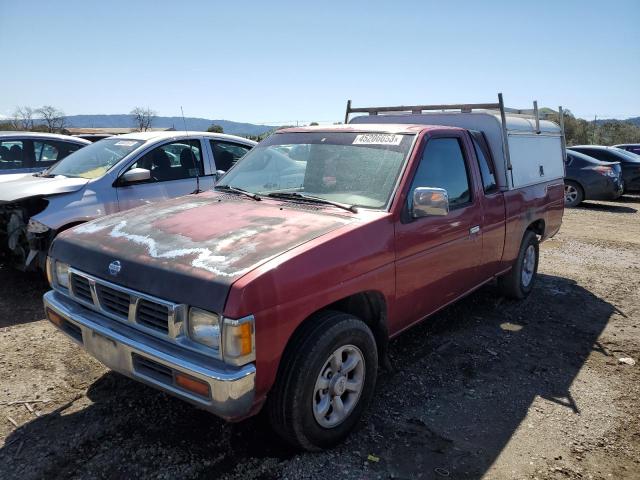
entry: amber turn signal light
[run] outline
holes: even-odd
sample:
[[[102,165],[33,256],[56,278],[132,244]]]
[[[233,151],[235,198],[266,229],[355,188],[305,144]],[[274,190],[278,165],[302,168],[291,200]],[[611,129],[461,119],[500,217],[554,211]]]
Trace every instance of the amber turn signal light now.
[[[253,349],[252,344],[252,329],[253,325],[250,323],[244,323],[240,325],[240,355],[247,355],[251,353]]]
[[[48,309],[46,311],[46,315],[49,321],[61,328],[63,326],[64,322],[65,321],[63,317],[52,310]]]
[[[207,383],[181,373],[176,372],[174,375],[174,379],[175,383],[179,387],[203,397],[209,397],[209,386]]]

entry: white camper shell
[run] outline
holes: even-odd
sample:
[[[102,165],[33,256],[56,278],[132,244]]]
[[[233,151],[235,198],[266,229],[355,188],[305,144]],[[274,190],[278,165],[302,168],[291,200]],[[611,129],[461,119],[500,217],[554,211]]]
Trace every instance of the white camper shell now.
[[[453,126],[482,132],[489,144],[495,165],[497,180],[501,189],[510,190],[564,178],[564,168],[565,148],[563,128],[553,122],[539,119],[537,103],[534,102],[533,114],[526,114],[522,110],[504,109],[501,93],[498,104],[421,105],[415,106],[351,108],[351,101],[348,102],[345,122],[353,124],[380,123],[399,123]],[[368,115],[354,117],[349,121],[350,113],[368,113]],[[560,107],[560,118],[562,123],[562,108]]]

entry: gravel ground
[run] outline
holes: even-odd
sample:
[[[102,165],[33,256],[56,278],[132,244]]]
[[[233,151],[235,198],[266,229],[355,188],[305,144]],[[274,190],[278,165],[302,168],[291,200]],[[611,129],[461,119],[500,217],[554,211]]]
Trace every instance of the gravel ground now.
[[[238,424],[227,424],[180,401],[107,370],[42,319],[41,296],[47,288],[41,278],[0,268],[0,478],[240,478],[244,479],[311,478],[598,479],[640,479],[640,196],[627,196],[616,202],[590,202],[567,212],[560,234],[543,245],[539,280],[531,296],[523,302],[504,301],[490,285],[391,342],[392,372],[381,372],[376,398],[356,431],[339,447],[317,455],[292,451],[274,436],[262,415]],[[631,366],[619,360],[628,357],[639,363]]]

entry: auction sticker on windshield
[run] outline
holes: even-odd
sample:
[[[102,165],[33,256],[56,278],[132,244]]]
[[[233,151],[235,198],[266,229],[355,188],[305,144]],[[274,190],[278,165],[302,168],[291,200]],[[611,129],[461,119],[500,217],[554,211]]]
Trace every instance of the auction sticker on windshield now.
[[[370,133],[371,134],[363,134],[357,135],[353,142],[354,145],[400,145],[403,135]]]
[[[126,146],[128,147],[136,145],[137,141],[128,141],[122,140],[117,142],[113,145],[118,146]]]

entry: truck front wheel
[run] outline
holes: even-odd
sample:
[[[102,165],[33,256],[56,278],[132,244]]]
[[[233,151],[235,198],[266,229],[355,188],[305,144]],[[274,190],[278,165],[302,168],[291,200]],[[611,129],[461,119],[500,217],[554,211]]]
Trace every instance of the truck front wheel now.
[[[306,327],[293,341],[282,360],[282,367],[273,392],[269,396],[267,407],[271,423],[278,434],[295,447],[316,451],[333,446],[346,437],[356,424],[373,395],[376,381],[378,360],[376,344],[372,333],[365,323],[353,316],[339,312],[327,311],[310,318]]]
[[[539,245],[536,234],[533,231],[527,230],[522,241],[518,256],[510,272],[498,278],[499,286],[504,295],[511,298],[522,299],[529,295],[534,285],[537,274],[539,254]]]

